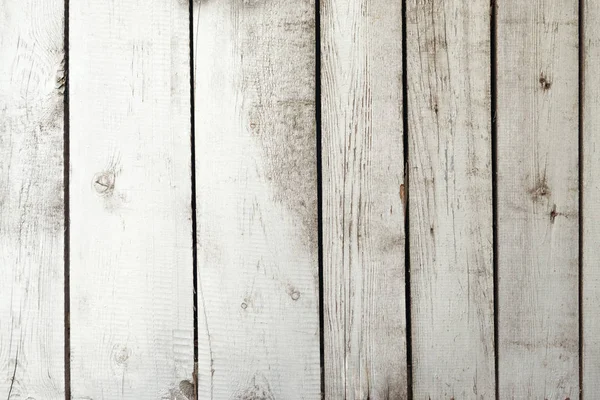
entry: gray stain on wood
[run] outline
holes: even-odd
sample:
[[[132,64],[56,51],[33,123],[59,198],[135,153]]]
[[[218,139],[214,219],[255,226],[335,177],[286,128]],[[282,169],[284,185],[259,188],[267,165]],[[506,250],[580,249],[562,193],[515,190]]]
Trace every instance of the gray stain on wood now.
[[[196,390],[194,385],[192,381],[187,380],[183,380],[175,387],[170,389],[168,393],[169,400],[196,400]]]
[[[303,235],[312,251],[316,252],[318,225],[317,221],[316,170],[316,139],[314,85],[312,79],[300,85],[296,82],[298,76],[308,76],[303,71],[315,71],[314,61],[299,56],[298,60],[290,60],[275,52],[264,53],[245,50],[254,48],[251,43],[272,40],[273,31],[259,28],[263,22],[257,15],[256,24],[242,23],[239,28],[245,30],[240,33],[244,44],[238,46],[238,56],[242,85],[250,95],[245,117],[248,133],[258,140],[266,156],[265,175],[272,184],[275,199],[291,211],[301,222],[303,229]],[[314,17],[307,13],[293,25],[282,23],[275,32],[283,27],[286,31],[293,29],[297,36],[285,47],[296,47],[299,54],[307,53],[306,44],[311,42],[314,34]],[[261,2],[253,0],[244,0],[241,6],[253,6]]]
[[[188,380],[184,380],[179,383],[179,389],[181,392],[186,398],[187,399],[191,400],[195,398],[195,387],[193,383]]]
[[[268,381],[267,381],[265,377],[258,373],[252,378],[252,379],[248,387],[239,394],[235,396],[235,400],[275,400],[275,399]]]

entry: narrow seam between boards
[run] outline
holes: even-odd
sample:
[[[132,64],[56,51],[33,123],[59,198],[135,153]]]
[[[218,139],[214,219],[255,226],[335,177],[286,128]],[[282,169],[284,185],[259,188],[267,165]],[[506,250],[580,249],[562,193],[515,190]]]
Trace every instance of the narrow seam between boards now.
[[[64,191],[63,194],[64,216],[63,222],[64,224],[64,252],[63,256],[64,260],[64,369],[65,400],[71,400],[71,368],[70,353],[71,349],[70,344],[70,150],[70,126],[69,69],[69,0],[64,0],[64,56],[63,75],[64,83],[63,106],[63,182]]]

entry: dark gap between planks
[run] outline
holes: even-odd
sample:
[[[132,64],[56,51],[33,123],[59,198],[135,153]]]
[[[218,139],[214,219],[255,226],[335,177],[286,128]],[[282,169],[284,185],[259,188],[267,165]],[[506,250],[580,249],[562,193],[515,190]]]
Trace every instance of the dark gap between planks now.
[[[193,282],[193,314],[194,366],[192,380],[194,391],[194,398],[198,398],[198,389],[197,385],[198,381],[198,303],[197,299],[198,271],[197,240],[197,223],[196,184],[196,178],[195,127],[195,71],[194,64],[193,5],[193,1],[189,0],[189,37],[190,81],[190,129],[191,163],[191,196],[192,240],[192,260]]]
[[[408,124],[408,90],[407,45],[407,27],[406,0],[402,0],[402,95],[403,137],[404,176],[405,197],[404,226],[405,241],[404,248],[405,272],[405,298],[406,332],[406,347],[407,399],[412,400],[413,396],[412,357],[412,332],[411,311],[412,307],[411,303],[410,254],[410,234],[409,207],[410,199],[409,170],[410,166],[409,161],[409,144],[408,137],[409,133]]]
[[[64,190],[63,194],[64,210],[64,370],[65,400],[71,400],[71,373],[70,350],[70,196],[70,158],[69,154],[70,144],[70,124],[69,81],[69,0],[64,0],[64,61],[63,70],[64,78],[63,117],[63,182]]]
[[[324,268],[323,235],[323,215],[322,211],[323,207],[322,172],[322,136],[321,117],[322,113],[321,108],[321,63],[320,0],[315,0],[315,112],[316,134],[316,156],[317,178],[317,216],[318,238],[318,270],[319,284],[318,288],[319,314],[320,369],[321,385],[321,397],[324,398],[325,394],[325,375],[324,314]]]
[[[578,250],[579,255],[578,260],[578,324],[579,335],[578,339],[579,373],[579,378],[580,398],[583,400],[584,397],[583,388],[583,287],[583,219],[582,215],[583,209],[583,122],[584,90],[584,23],[584,0],[579,0],[579,8],[578,45],[579,67],[578,116],[578,184],[579,188],[578,211],[578,223],[579,227]]]
[[[494,337],[494,363],[495,385],[495,399],[499,400],[499,364],[498,351],[499,347],[498,332],[498,309],[498,239],[498,219],[497,210],[498,206],[497,183],[497,126],[496,122],[497,112],[497,71],[496,18],[496,0],[490,0],[490,80],[491,108],[490,112],[491,124],[491,145],[492,179],[492,205],[493,227],[492,231],[493,253],[493,283]]]

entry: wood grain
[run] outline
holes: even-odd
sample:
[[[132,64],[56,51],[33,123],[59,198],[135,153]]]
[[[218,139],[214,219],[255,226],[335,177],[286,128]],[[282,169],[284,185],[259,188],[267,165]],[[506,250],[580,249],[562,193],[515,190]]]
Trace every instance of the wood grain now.
[[[402,25],[401,2],[336,0],[323,0],[321,4],[321,48],[323,208],[325,399],[401,399],[407,396],[404,236],[405,195],[402,114]]]
[[[74,399],[192,399],[193,349],[193,280],[191,207],[190,86],[189,10],[187,2],[172,0],[136,0],[118,2],[70,1],[70,67],[71,251],[71,339],[72,395]]]
[[[409,209],[412,312],[413,393],[415,398],[448,399],[492,399],[495,393],[494,362],[492,188],[490,62],[490,25],[489,2],[481,0],[466,2],[459,0],[432,1],[428,0],[408,0],[407,5],[407,47],[409,167]]]
[[[598,247],[600,240],[600,228],[597,217],[600,210],[600,154],[600,116],[598,112],[600,105],[600,9],[595,2],[587,0],[583,3],[583,44],[583,76],[581,76],[582,94],[582,155],[582,207],[581,211],[582,233],[582,276],[580,276],[582,293],[582,389],[584,398],[594,398],[600,391],[600,334],[600,321],[598,317],[600,309],[600,253]]]
[[[0,3],[0,311],[0,399],[64,399],[64,182],[63,178],[64,60],[64,1],[5,0]]]
[[[315,114],[315,3],[309,0],[280,0],[275,3],[259,0],[226,0],[194,2],[194,29],[196,152],[198,247],[199,399],[320,399],[317,194]]]
[[[520,399],[541,398],[553,399],[579,399],[578,310],[578,12],[578,0],[538,0],[527,2],[511,0],[497,3],[497,93],[498,283],[499,397]]]

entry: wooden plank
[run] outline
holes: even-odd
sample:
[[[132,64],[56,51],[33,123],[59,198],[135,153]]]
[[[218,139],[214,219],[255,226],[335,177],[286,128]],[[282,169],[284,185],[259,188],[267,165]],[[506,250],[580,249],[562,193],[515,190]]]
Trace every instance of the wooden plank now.
[[[407,4],[407,48],[409,164],[409,204],[412,325],[413,391],[415,398],[446,399],[450,398],[471,399],[493,398],[495,391],[493,296],[493,239],[491,151],[490,17],[488,0],[465,1],[459,0],[432,1],[428,0],[410,0]]]
[[[198,236],[199,378],[199,399],[255,398],[268,399],[320,399],[320,371],[318,297],[318,251],[315,98],[315,19],[314,1],[282,0],[275,5],[261,0],[194,2],[196,159]]]
[[[600,65],[600,10],[596,2],[585,0],[582,4],[583,28],[583,76],[581,76],[582,94],[582,142],[581,153],[582,161],[582,206],[581,210],[582,236],[581,272],[582,308],[582,391],[586,398],[592,398],[600,392],[600,338],[600,321],[598,317],[600,310],[600,272],[597,267],[600,263],[600,254],[597,247],[600,242],[600,228],[597,215],[600,210],[600,178],[597,173],[600,169],[600,116],[598,112],[600,105]]]
[[[0,3],[0,264],[1,273],[0,284],[0,399],[64,399],[64,184],[63,174],[64,66],[64,1],[51,0],[41,3],[31,0],[5,0]]]
[[[74,399],[183,399],[192,397],[193,351],[193,277],[191,208],[190,85],[189,10],[187,2],[175,0],[136,0],[118,2],[70,1],[70,66],[71,250],[71,338],[72,394]]]
[[[498,324],[499,398],[579,399],[578,279],[578,0],[539,0],[531,1],[507,0],[497,4],[497,60],[498,260]]]
[[[321,1],[322,119],[324,302],[325,399],[401,399],[407,396],[404,234],[405,197],[402,114],[402,17],[401,2],[338,0]]]

